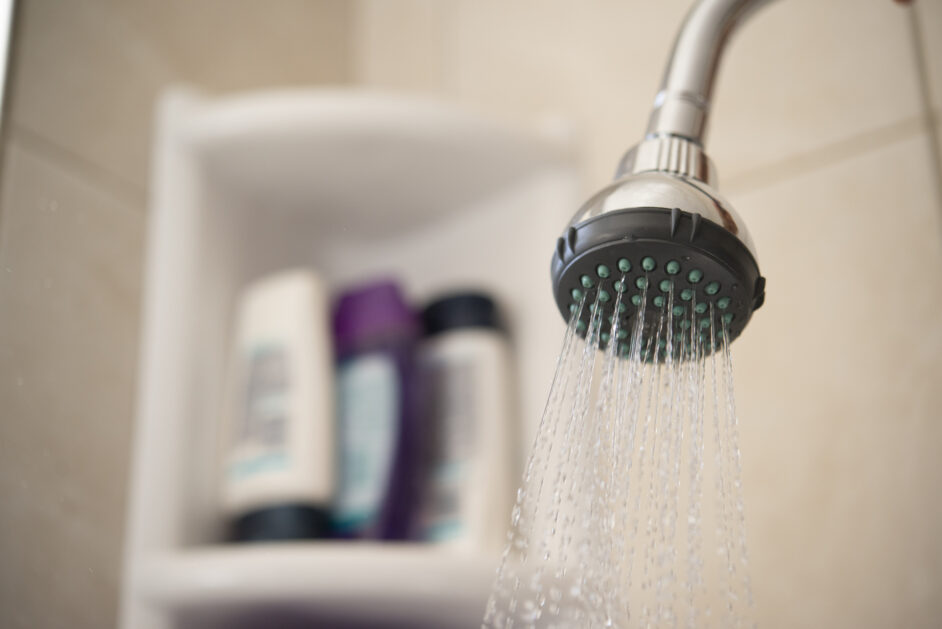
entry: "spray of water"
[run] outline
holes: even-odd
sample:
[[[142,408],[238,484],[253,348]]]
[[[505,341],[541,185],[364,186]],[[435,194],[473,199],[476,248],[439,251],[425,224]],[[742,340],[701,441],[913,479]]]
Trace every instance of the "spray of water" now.
[[[617,317],[609,334],[602,334],[602,310],[597,301],[580,303],[566,330],[551,390],[516,499],[506,545],[481,626],[486,629],[754,627],[745,538],[740,456],[731,364],[725,325],[710,309],[708,321],[695,316],[696,303],[675,304],[672,290],[661,308],[652,311],[641,305],[630,329],[619,329]],[[584,340],[580,336],[580,322],[587,307],[590,314]],[[624,295],[617,294],[616,312]]]

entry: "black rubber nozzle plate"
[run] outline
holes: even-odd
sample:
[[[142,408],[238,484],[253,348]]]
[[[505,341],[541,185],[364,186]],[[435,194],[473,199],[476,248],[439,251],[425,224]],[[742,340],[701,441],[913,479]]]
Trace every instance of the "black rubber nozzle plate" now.
[[[634,208],[606,213],[569,228],[558,241],[551,268],[554,295],[561,314],[567,322],[585,299],[578,331],[584,335],[589,323],[591,305],[597,301],[603,312],[600,336],[603,341],[610,335],[620,292],[619,337],[631,331],[643,294],[646,301],[645,313],[660,313],[666,306],[672,293],[677,328],[688,329],[693,324],[707,329],[712,311],[718,330],[722,319],[730,342],[740,335],[754,311],[763,304],[765,282],[751,253],[739,239],[724,228],[696,214],[660,208]],[[657,325],[658,316],[645,315],[645,330]]]

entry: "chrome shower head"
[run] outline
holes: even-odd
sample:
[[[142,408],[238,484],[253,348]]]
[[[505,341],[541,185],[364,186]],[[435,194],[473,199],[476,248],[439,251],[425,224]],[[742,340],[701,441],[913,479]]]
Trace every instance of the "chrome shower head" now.
[[[628,333],[640,310],[662,312],[669,309],[672,327],[708,337],[712,322],[726,331],[727,343],[737,338],[764,300],[765,279],[760,275],[753,242],[740,218],[714,188],[714,167],[702,149],[711,89],[723,44],[737,21],[768,0],[701,0],[693,7],[677,40],[644,140],[627,153],[620,164],[614,182],[595,195],[579,210],[557,242],[551,268],[554,297],[565,320],[580,312],[577,330],[584,336],[594,315],[600,347],[613,340],[622,343],[621,352],[627,352]],[[655,339],[660,317],[644,317],[642,339]]]
[[[729,342],[738,336],[764,299],[764,279],[760,275],[752,241],[740,218],[706,181],[692,175],[698,169],[705,180],[712,169],[701,150],[676,137],[649,140],[627,156],[625,174],[594,196],[580,209],[557,242],[551,269],[554,293],[560,312],[568,320],[585,299],[578,330],[583,334],[589,325],[591,307],[597,299],[603,316],[599,333],[603,346],[611,335],[618,302],[620,336],[627,343],[627,335],[644,299],[646,312],[656,312],[670,305],[677,329],[686,329],[693,325],[708,327],[711,315],[725,324]],[[666,158],[665,169],[648,169],[638,158],[654,144]],[[657,317],[650,318],[647,327],[658,326]]]

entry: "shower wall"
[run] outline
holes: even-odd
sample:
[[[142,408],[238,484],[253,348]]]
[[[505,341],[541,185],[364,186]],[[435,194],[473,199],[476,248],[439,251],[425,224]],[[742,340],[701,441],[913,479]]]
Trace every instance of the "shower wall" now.
[[[0,567],[0,625],[4,627],[102,629],[116,626],[132,424],[134,415],[141,284],[150,143],[155,98],[165,86],[185,82],[214,92],[274,86],[346,82],[352,73],[351,34],[353,5],[341,0],[279,0],[264,3],[240,0],[20,0],[17,4],[10,86],[3,129],[0,216]]]
[[[708,149],[718,168],[720,186],[753,233],[768,286],[766,304],[734,347],[741,428],[746,517],[758,619],[761,627],[818,628],[936,627],[942,611],[942,504],[939,500],[942,387],[942,203],[938,156],[942,99],[942,1],[916,0],[916,30],[906,9],[888,0],[793,0],[771,4],[736,36],[720,74]],[[621,152],[641,137],[669,47],[689,3],[685,0],[650,2],[619,0],[485,0],[392,2],[364,0],[358,4],[356,27],[356,78],[361,83],[431,92],[521,125],[551,125],[572,136],[584,159],[587,193],[609,181]]]

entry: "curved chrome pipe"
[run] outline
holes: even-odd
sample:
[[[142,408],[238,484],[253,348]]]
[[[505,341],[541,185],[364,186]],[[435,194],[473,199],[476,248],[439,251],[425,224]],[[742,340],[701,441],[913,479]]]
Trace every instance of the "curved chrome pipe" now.
[[[647,131],[647,138],[666,135],[682,137],[702,146],[704,139],[712,91],[720,58],[730,34],[753,12],[772,0],[700,0],[690,11],[677,37],[650,119]]]

